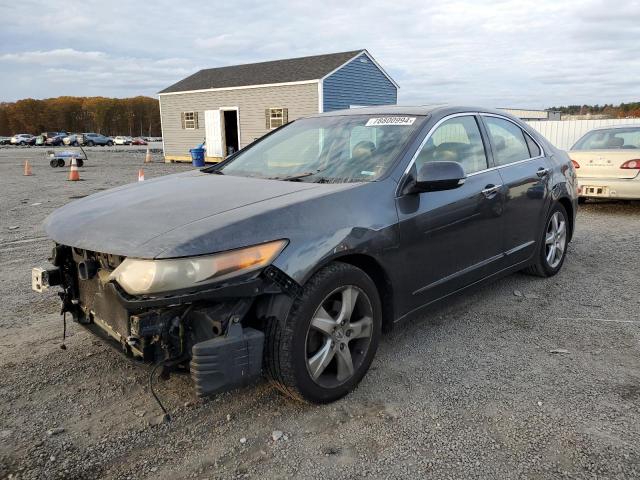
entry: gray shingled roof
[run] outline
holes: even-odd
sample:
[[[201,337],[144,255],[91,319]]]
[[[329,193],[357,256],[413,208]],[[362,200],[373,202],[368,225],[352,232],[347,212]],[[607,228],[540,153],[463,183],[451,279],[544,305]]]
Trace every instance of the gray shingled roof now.
[[[206,89],[281,83],[320,79],[365,50],[352,51],[312,56],[224,67],[207,69],[202,70],[166,88],[158,93],[164,93]]]

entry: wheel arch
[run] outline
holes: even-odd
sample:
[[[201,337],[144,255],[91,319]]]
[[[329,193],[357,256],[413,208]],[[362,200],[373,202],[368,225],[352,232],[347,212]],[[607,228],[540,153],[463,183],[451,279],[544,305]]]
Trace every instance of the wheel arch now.
[[[575,225],[575,220],[574,209],[572,201],[568,197],[564,196],[557,199],[557,202],[562,205],[565,209],[568,216],[567,220],[569,225],[569,232],[568,241],[571,241],[574,231]]]
[[[391,330],[394,324],[395,314],[393,288],[390,278],[382,265],[373,257],[369,255],[358,253],[347,253],[347,254],[332,258],[331,262],[340,262],[352,265],[364,271],[373,281],[378,291],[380,297],[382,308],[382,323],[383,331],[387,332]],[[323,264],[318,270],[324,266]]]

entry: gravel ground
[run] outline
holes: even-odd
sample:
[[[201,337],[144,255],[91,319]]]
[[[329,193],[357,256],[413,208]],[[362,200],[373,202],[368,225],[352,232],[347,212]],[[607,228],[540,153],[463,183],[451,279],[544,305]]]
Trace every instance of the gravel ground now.
[[[143,165],[144,149],[91,149],[79,182],[66,182],[67,169],[51,169],[41,149],[2,148],[0,156],[0,296],[5,306],[0,315],[0,478],[46,479],[51,478],[363,478],[640,478],[640,316],[639,275],[640,203],[588,203],[579,213],[577,231],[561,274],[546,280],[516,274],[466,296],[455,299],[385,336],[369,373],[355,392],[330,406],[304,406],[282,397],[265,382],[203,401],[193,395],[188,377],[175,376],[157,386],[159,391],[174,419],[164,424],[147,388],[148,372],[132,364],[73,323],[69,326],[66,351],[60,348],[62,328],[55,291],[40,295],[30,290],[30,267],[45,264],[50,248],[40,225],[49,212],[77,197],[136,180],[140,166],[148,178],[189,169],[190,165],[157,163]],[[25,159],[33,162],[34,177],[21,176]]]

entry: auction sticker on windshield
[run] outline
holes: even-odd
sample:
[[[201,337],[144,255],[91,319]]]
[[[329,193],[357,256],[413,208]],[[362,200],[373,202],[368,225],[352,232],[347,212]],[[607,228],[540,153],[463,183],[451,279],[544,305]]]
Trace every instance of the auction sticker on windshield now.
[[[392,116],[390,117],[384,117],[370,118],[367,122],[365,126],[376,126],[399,125],[412,125],[417,117],[410,117]]]

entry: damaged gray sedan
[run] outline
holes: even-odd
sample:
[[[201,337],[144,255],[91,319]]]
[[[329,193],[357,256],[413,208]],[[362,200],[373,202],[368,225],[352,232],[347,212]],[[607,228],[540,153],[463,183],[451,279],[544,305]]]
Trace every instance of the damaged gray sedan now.
[[[264,373],[288,396],[312,402],[331,402],[345,395],[360,382],[373,360],[382,331],[451,295],[522,269],[545,278],[560,271],[573,230],[577,201],[575,172],[569,158],[520,121],[501,112],[458,107],[376,107],[329,113],[295,121],[263,137],[218,165],[116,188],[68,204],[49,216],[44,229],[55,242],[51,260],[53,268],[33,270],[33,289],[59,285],[63,312],[128,355],[162,368],[164,372],[190,372],[199,395],[210,395],[246,384]]]

